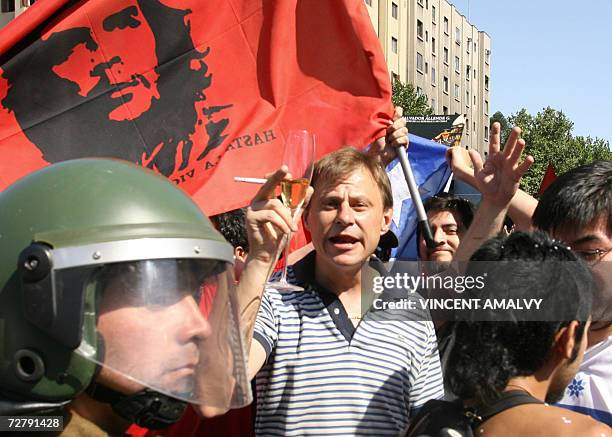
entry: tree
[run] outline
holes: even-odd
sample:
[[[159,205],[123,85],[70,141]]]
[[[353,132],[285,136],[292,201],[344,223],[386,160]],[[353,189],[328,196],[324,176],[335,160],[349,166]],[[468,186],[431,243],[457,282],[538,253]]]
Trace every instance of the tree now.
[[[594,160],[612,160],[609,142],[599,138],[572,136],[573,123],[562,111],[558,111],[550,107],[546,107],[534,116],[530,115],[525,108],[508,117],[508,133],[511,126],[519,126],[522,130],[522,137],[526,143],[525,154],[533,156],[535,161],[531,168],[523,177],[521,183],[521,188],[532,195],[536,196],[549,162],[551,162],[557,175],[561,174],[575,167],[592,162]],[[491,120],[500,121],[503,116],[499,117],[497,112]]]
[[[502,144],[504,144],[510,132],[511,128],[505,116],[500,111],[496,111],[490,119],[490,128],[494,122],[499,122],[501,126],[501,140]]]
[[[405,84],[398,80],[394,80],[392,86],[392,99],[394,106],[398,106],[402,107],[404,116],[432,115],[434,113],[433,109],[429,106],[427,96],[422,94],[418,95],[415,90],[414,86],[411,84]]]

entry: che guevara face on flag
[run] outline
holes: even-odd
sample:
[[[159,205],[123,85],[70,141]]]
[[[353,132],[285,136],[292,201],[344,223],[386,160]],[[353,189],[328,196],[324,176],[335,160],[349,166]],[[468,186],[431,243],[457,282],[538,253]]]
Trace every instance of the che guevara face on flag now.
[[[3,78],[8,81],[8,91],[0,103],[14,115],[24,134],[41,152],[44,160],[51,163],[76,158],[93,156],[114,157],[136,162],[170,177],[188,169],[212,152],[217,153],[226,136],[224,132],[229,123],[227,102],[206,102],[206,91],[214,82],[206,61],[210,48],[194,47],[190,33],[189,10],[169,6],[162,0],[90,0],[81,2],[63,12],[43,29],[37,40],[3,65]]]

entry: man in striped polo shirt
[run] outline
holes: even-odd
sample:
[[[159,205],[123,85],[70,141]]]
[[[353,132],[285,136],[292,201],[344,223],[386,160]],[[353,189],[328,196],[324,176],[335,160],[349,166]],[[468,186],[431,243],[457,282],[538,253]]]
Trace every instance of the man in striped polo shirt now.
[[[443,384],[434,328],[427,314],[406,312],[401,316],[387,320],[371,307],[371,282],[364,279],[385,272],[372,256],[382,235],[388,232],[392,216],[392,199],[390,183],[384,170],[377,159],[351,148],[345,148],[324,157],[316,164],[312,184],[314,191],[304,216],[315,250],[289,269],[289,280],[303,287],[304,291],[280,291],[268,288],[261,297],[256,286],[264,281],[282,235],[293,227],[288,210],[274,196],[274,187],[287,175],[283,168],[276,172],[257,194],[247,214],[250,252],[241,280],[241,318],[246,327],[247,341],[254,330],[249,357],[250,377],[257,375],[257,405],[256,434],[264,435],[396,435],[405,428],[411,415],[428,400],[443,397]]]

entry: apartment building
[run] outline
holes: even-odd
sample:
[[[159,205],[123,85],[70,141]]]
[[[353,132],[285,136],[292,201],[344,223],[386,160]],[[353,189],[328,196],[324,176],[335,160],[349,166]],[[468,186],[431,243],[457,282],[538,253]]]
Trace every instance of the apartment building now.
[[[28,7],[36,1],[34,0],[0,0],[0,28],[4,27],[7,24],[14,18],[21,13]]]
[[[490,106],[490,75],[491,41],[486,32],[480,31],[447,0],[364,0],[374,27],[380,40],[390,73],[392,77],[414,85],[418,93],[425,94],[436,114],[464,114],[465,123],[462,144],[477,149],[483,154],[488,148]]]

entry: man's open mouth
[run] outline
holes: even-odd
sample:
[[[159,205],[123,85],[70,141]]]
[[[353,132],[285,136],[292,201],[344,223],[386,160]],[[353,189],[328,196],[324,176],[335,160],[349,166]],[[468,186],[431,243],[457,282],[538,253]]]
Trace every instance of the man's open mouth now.
[[[353,247],[353,245],[359,242],[359,239],[355,237],[348,235],[337,235],[339,236],[330,237],[329,240],[334,246],[342,248],[349,248]]]

